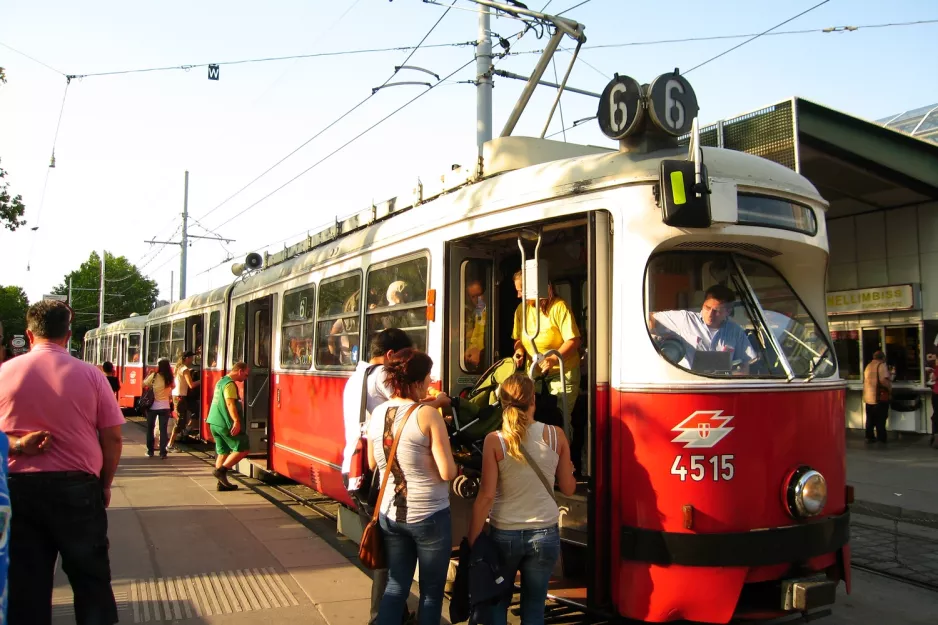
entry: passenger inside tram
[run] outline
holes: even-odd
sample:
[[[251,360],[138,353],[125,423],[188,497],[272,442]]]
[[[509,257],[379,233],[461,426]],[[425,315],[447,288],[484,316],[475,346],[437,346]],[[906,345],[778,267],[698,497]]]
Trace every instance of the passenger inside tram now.
[[[737,294],[723,284],[715,284],[706,291],[700,312],[689,310],[675,310],[655,312],[650,315],[649,328],[653,336],[663,341],[679,340],[684,350],[684,366],[693,370],[710,373],[725,373],[748,374],[750,365],[756,361],[758,356],[743,328],[731,318]]]
[[[484,294],[485,290],[481,279],[473,279],[467,283],[464,311],[464,363],[468,372],[473,373],[481,371],[484,360],[485,344],[486,337],[485,332],[487,317],[487,311]]]

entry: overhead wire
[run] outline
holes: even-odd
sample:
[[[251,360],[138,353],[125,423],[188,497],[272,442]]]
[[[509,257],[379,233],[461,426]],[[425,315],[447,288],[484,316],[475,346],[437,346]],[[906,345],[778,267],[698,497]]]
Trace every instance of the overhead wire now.
[[[351,108],[278,161],[237,191],[203,215],[198,219],[204,219],[244,191],[307,145],[326,132],[366,103],[376,95],[379,89],[387,85],[399,71],[400,67],[406,66],[408,62],[445,17],[458,0],[453,0],[452,4],[441,15],[416,46],[413,46],[407,57],[382,84],[379,88],[373,89],[371,93]],[[230,219],[214,227],[217,229],[230,221]]]
[[[30,245],[30,249],[27,259],[27,271],[30,271],[32,257],[35,247],[36,239],[39,235],[38,230],[40,226],[42,212],[51,170],[55,164],[55,150],[68,93],[68,89],[72,79],[67,77],[62,99],[52,146],[52,154],[49,167],[47,168],[39,205],[35,220],[31,226],[32,235]]]
[[[774,30],[828,3],[831,0],[823,0],[815,5],[754,36],[696,65],[688,70],[683,71],[684,76],[685,75],[716,60]]]
[[[938,19],[931,20],[920,20],[908,22],[901,22],[852,26],[844,26],[767,32],[761,33],[748,33],[717,35],[697,37],[627,42],[607,44],[583,45],[581,50],[629,47],[700,42],[734,39],[757,36],[781,36],[822,33],[824,34],[852,32],[862,29],[900,27],[938,23]],[[543,49],[520,51],[512,54],[522,55],[527,54],[541,54]],[[568,52],[573,50],[566,48],[558,48]]]
[[[428,89],[420,93],[360,133],[337,148],[315,163],[275,189],[255,202],[251,204],[217,226],[218,229],[229,223],[278,192],[347,147],[372,130],[433,90],[438,85],[432,85]],[[447,80],[473,63],[476,59],[472,59],[448,75],[443,80]]]
[[[38,64],[43,66],[52,71],[63,76],[67,75],[63,72],[40,60],[33,57],[7,44],[0,42],[0,45]]]
[[[293,55],[224,61],[212,63],[199,63],[108,71],[72,75],[76,78],[86,78],[177,70],[187,71],[212,65],[223,66],[305,59],[377,53],[398,52],[414,50],[415,46],[398,46],[394,47],[333,51]],[[426,48],[462,47],[476,45],[476,41],[468,41],[422,46]]]

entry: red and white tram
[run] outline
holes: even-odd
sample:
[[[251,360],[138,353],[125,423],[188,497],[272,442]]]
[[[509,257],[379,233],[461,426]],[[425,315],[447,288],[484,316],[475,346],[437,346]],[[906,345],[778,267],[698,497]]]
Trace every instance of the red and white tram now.
[[[122,408],[135,409],[142,392],[143,366],[143,336],[147,323],[147,316],[134,316],[88,331],[84,338],[83,360],[101,367],[106,362],[111,362],[115,370],[115,374],[122,384],[118,396],[119,404]]]
[[[849,493],[845,482],[844,393],[826,326],[825,275],[828,256],[824,200],[807,180],[787,168],[752,155],[706,147],[686,166],[686,151],[658,136],[625,143],[620,151],[520,137],[502,137],[486,144],[479,169],[456,169],[402,197],[371,207],[271,257],[250,257],[233,285],[155,310],[147,320],[146,364],[188,349],[202,350],[203,414],[216,379],[236,361],[245,360],[252,371],[244,386],[245,418],[257,463],[350,506],[340,475],[344,442],[341,392],[373,334],[388,326],[403,328],[433,357],[436,386],[454,396],[475,383],[487,366],[512,353],[511,327],[518,300],[511,276],[522,264],[519,245],[569,305],[583,334],[581,392],[574,413],[582,419],[584,481],[576,495],[562,502],[563,574],[551,588],[555,597],[648,623],[681,620],[724,623],[735,617],[773,615],[828,606],[841,579],[849,586]],[[656,330],[651,320],[668,311],[700,312],[707,292],[716,285],[733,291],[734,299],[723,312],[744,336],[745,347],[715,352]],[[479,352],[468,349],[467,315],[485,314],[484,344]],[[454,539],[462,537],[472,503],[453,493]],[[482,284],[485,310],[468,302],[467,287]],[[693,184],[696,170],[708,192]]]

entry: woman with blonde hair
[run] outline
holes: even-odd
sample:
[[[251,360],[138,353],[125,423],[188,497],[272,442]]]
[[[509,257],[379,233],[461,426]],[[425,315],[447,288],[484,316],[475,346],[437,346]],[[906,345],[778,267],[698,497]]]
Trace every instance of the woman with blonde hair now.
[[[568,441],[561,428],[534,421],[535,399],[534,381],[522,373],[515,373],[503,382],[499,390],[499,397],[503,412],[502,428],[487,435],[484,442],[481,486],[474,506],[468,537],[470,544],[476,541],[488,517],[491,527],[490,536],[500,547],[504,559],[503,576],[513,580],[520,569],[521,575],[521,625],[539,625],[544,623],[544,609],[550,577],[560,555],[559,512],[554,496],[555,478],[563,495],[572,495],[576,488]],[[497,625],[506,624],[511,597],[509,592],[498,604],[491,622]]]

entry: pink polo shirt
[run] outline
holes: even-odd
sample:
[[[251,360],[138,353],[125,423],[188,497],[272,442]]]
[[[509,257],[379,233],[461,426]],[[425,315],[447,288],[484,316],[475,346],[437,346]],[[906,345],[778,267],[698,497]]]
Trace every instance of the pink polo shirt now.
[[[0,370],[0,430],[9,434],[19,435],[38,430],[50,431],[52,438],[51,445],[44,453],[34,456],[9,456],[9,473],[81,471],[99,476],[104,459],[98,437],[99,430],[124,424],[125,420],[105,376],[93,366],[71,356],[66,349],[51,343],[41,343],[32,347],[31,351],[4,363]]]

